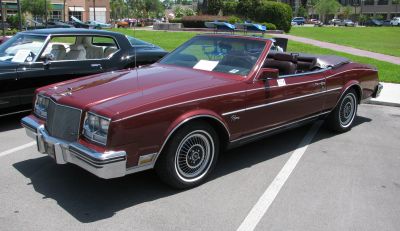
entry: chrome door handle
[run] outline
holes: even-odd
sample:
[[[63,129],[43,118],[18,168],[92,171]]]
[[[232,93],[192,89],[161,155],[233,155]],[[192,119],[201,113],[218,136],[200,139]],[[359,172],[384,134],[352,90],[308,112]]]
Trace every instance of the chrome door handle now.
[[[319,83],[314,83],[315,86],[325,86],[325,82],[317,82]]]
[[[98,67],[96,68],[102,69],[102,65],[100,64],[91,64],[92,69],[93,68]]]

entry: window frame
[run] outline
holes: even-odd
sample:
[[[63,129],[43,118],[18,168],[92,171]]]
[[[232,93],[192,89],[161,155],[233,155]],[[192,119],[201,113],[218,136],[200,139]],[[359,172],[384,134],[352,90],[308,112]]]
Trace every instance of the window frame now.
[[[98,59],[94,59],[74,60],[54,60],[50,61],[51,63],[66,62],[73,62],[90,61],[94,61],[109,60],[113,57],[115,53],[119,52],[121,50],[121,46],[119,45],[118,41],[115,37],[108,35],[87,34],[49,34],[46,39],[44,43],[44,45],[39,53],[39,54],[32,63],[43,63],[43,61],[37,61],[39,57],[41,57],[49,44],[50,44],[51,40],[52,39],[58,37],[92,37],[93,40],[93,37],[105,37],[110,38],[114,40],[117,47],[117,50],[108,57]],[[76,45],[76,39],[75,41],[74,45],[75,43]]]

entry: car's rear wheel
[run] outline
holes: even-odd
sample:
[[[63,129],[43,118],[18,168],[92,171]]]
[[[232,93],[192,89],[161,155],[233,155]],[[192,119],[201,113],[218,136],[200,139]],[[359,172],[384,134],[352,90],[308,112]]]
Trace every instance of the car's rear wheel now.
[[[334,131],[341,132],[345,132],[351,129],[357,112],[358,105],[357,94],[354,89],[349,89],[343,96],[336,107],[331,113],[328,117],[326,121],[329,128]]]
[[[156,166],[156,171],[162,180],[173,187],[182,189],[196,186],[202,183],[207,177],[215,166],[219,152],[219,142],[218,135],[212,127],[206,123],[202,122],[196,122],[186,125],[185,125],[176,132],[168,143],[166,148],[158,159]]]

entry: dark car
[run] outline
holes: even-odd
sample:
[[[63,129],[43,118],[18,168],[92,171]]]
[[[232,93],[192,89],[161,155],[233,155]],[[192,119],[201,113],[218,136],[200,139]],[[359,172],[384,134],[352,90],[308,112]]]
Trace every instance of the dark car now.
[[[342,132],[350,130],[355,121],[358,104],[371,97],[378,97],[382,87],[378,82],[378,71],[369,65],[356,63],[342,57],[278,52],[269,50],[275,45],[273,40],[260,37],[202,34],[191,39],[156,63],[136,70],[100,74],[91,78],[82,78],[71,82],[56,84],[38,89],[33,114],[21,119],[28,135],[36,141],[39,152],[48,154],[59,164],[72,163],[102,178],[114,178],[153,168],[165,182],[177,188],[187,188],[201,184],[215,167],[220,151],[250,142],[289,128],[293,128],[320,118],[325,118],[327,127],[335,131]]]
[[[70,28],[68,29],[43,29],[23,32],[19,33],[0,45],[0,115],[26,110],[31,107],[34,89],[46,85],[79,77],[87,75],[144,65],[153,63],[168,53],[159,47],[149,43],[118,33],[107,31]]]
[[[49,20],[47,24],[47,28],[73,28],[74,26],[61,21],[53,20]]]
[[[383,22],[384,21],[375,19],[372,19],[368,20],[365,24],[365,26],[382,26],[383,24]]]

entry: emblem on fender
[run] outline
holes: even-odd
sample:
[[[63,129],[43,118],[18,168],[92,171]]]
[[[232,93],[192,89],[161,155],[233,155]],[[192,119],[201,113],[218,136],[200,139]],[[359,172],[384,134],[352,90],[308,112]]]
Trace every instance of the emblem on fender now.
[[[232,115],[230,118],[232,122],[233,120],[233,122],[240,119],[240,117],[236,115]]]

